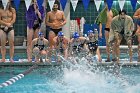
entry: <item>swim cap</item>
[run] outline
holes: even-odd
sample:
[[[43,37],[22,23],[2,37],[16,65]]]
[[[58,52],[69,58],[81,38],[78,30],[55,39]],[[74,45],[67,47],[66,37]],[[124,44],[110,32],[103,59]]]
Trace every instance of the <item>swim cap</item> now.
[[[39,32],[38,35],[39,36],[44,35],[44,33],[43,32]]]
[[[77,39],[75,38],[79,38],[79,34],[76,32],[74,32],[73,37],[73,38]]]
[[[64,34],[61,30],[59,33],[58,31],[58,37],[63,36],[64,36]]]
[[[94,31],[90,30],[89,29],[88,34],[93,33],[93,32]]]

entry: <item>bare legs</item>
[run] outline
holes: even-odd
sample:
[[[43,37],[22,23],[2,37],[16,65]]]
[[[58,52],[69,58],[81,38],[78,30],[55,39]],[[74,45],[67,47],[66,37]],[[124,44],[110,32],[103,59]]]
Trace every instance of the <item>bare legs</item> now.
[[[32,57],[31,48],[32,50],[31,45],[32,39],[38,37],[39,28],[38,30],[37,28],[34,32],[33,29],[29,29],[27,26],[27,51],[28,61],[31,62],[32,61]]]
[[[8,38],[10,48],[9,53],[10,51],[10,62],[14,62],[13,58],[14,54],[14,30],[10,31],[8,34],[8,36],[7,35],[4,31],[0,30],[0,33],[1,37],[0,35],[1,39],[1,50],[2,58],[1,62],[5,62],[6,49],[5,44],[6,46],[6,42],[7,36]]]

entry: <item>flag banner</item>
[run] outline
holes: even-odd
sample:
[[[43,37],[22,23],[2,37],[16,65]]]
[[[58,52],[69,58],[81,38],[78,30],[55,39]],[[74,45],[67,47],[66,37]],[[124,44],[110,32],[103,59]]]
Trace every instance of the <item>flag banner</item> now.
[[[7,5],[7,4],[9,0],[2,0],[2,4],[4,8],[5,10]]]
[[[64,10],[67,2],[67,0],[60,0],[61,5],[63,10]]]
[[[131,4],[134,11],[136,7],[137,0],[130,0],[131,2]]]
[[[44,0],[37,0],[38,5],[40,9],[41,9],[41,8],[43,4]]]
[[[55,2],[55,0],[48,0],[48,1],[49,4],[51,11]]]
[[[14,0],[14,4],[17,11],[18,9],[20,4],[20,0]]]
[[[28,10],[29,7],[32,1],[33,0],[25,0],[26,9]]]
[[[106,0],[107,6],[108,4],[108,9],[110,10],[112,6],[113,2],[113,0]]]
[[[75,11],[75,10],[77,6],[78,0],[70,0],[74,11]]]
[[[81,0],[83,1],[84,9],[87,10],[90,0]]]
[[[99,10],[102,0],[94,0],[97,11],[99,11]]]
[[[118,0],[121,11],[122,10],[124,6],[125,2],[125,0]]]

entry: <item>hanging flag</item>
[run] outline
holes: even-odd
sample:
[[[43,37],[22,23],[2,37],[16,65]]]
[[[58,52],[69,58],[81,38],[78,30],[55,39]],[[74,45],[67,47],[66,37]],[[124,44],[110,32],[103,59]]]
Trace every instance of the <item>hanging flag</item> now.
[[[83,2],[83,3],[85,10],[87,10],[90,0],[82,0]]]
[[[131,0],[131,4],[133,8],[134,11],[136,7],[137,0]]]
[[[125,0],[118,0],[121,11],[122,10],[124,6],[125,2]]]
[[[137,3],[140,4],[140,0],[137,0]]]
[[[51,11],[55,2],[55,0],[48,0],[48,1],[49,4]]]
[[[96,8],[98,12],[102,1],[103,0],[94,0],[96,7]]]
[[[75,11],[78,1],[79,0],[70,0],[74,11]]]
[[[25,0],[26,9],[28,10],[29,7],[32,1],[33,0]]]
[[[20,0],[14,0],[14,4],[17,11],[18,9],[20,4]]]
[[[2,3],[5,10],[7,5],[7,4],[9,0],[2,0]]]
[[[63,10],[64,10],[67,2],[67,0],[60,0],[61,5]]]
[[[38,5],[41,10],[42,5],[44,1],[45,0],[37,0]]]
[[[108,4],[108,9],[110,10],[112,6],[113,2],[113,0],[106,0],[107,6]]]

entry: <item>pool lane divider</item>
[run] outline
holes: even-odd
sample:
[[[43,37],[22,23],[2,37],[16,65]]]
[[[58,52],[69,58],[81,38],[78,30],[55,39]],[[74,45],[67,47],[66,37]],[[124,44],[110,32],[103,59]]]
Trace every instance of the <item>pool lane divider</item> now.
[[[27,70],[22,73],[15,76],[1,84],[0,83],[0,88],[6,87],[13,84],[14,83],[19,80],[23,78],[24,76],[25,78],[25,74],[26,75],[33,71],[33,69],[37,68],[39,66],[36,64],[34,65]]]

